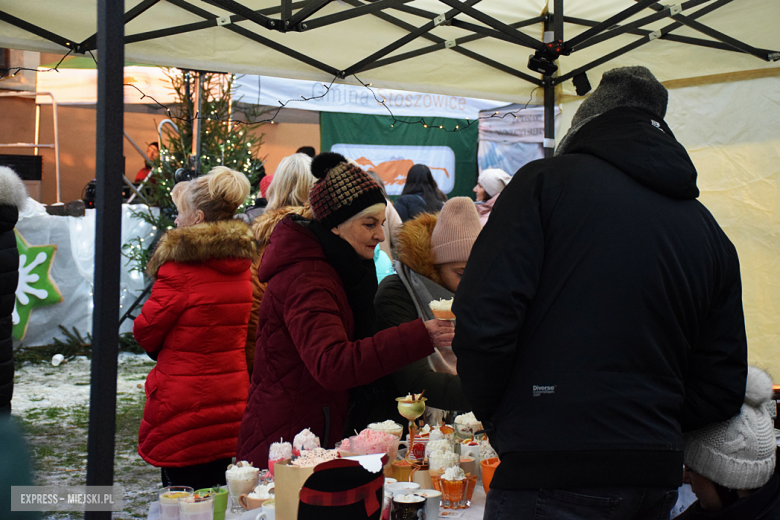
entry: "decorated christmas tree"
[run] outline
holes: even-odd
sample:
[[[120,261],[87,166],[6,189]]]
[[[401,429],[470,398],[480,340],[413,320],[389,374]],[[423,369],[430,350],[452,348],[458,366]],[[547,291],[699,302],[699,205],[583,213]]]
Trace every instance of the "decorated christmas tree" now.
[[[259,155],[263,135],[249,132],[263,123],[255,123],[263,114],[252,106],[242,105],[235,98],[234,75],[201,73],[201,109],[198,114],[194,101],[196,84],[194,72],[171,69],[168,75],[178,103],[168,108],[168,116],[178,128],[178,133],[169,125],[163,125],[160,146],[160,156],[147,180],[142,187],[142,192],[150,204],[161,208],[158,216],[146,209],[136,212],[137,216],[155,226],[159,234],[154,240],[137,238],[123,246],[124,254],[138,271],[144,271],[153,246],[160,234],[173,227],[176,216],[176,209],[171,198],[171,191],[176,183],[176,170],[194,168],[191,160],[194,122],[197,117],[201,125],[201,151],[198,170],[202,176],[215,166],[224,165],[247,175],[253,190],[238,211],[241,212],[256,199],[259,182],[264,173],[263,160]]]

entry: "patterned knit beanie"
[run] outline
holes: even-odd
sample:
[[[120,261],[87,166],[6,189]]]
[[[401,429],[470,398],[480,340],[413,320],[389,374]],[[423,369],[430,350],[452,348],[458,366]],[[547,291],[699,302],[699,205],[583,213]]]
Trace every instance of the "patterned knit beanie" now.
[[[646,110],[661,119],[665,117],[668,101],[668,91],[645,66],[632,66],[612,69],[604,73],[599,85],[595,90],[578,108],[572,119],[571,128],[562,139],[556,151],[556,156],[564,153],[567,146],[576,132],[583,126],[598,116],[618,107],[634,107]]]
[[[310,190],[310,201],[315,218],[327,229],[332,229],[370,206],[381,203],[386,203],[381,187],[358,166],[352,165],[340,154],[329,152],[324,152],[313,158],[311,166],[312,173],[318,180]]]
[[[689,468],[716,483],[727,488],[737,490],[749,490],[761,487],[770,479],[775,470],[776,456],[776,442],[772,419],[775,402],[771,401],[772,393],[772,379],[767,373],[755,367],[748,367],[745,401],[739,414],[727,421],[707,426],[685,436],[684,462]]]
[[[467,261],[474,243],[482,227],[474,202],[469,197],[454,197],[444,204],[431,237],[431,244],[433,251],[436,265],[446,263]]]

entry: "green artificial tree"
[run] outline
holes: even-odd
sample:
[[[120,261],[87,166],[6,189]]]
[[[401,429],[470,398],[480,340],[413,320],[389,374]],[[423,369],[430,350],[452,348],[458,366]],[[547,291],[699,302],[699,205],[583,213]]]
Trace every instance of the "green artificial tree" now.
[[[159,216],[155,216],[150,210],[135,211],[136,216],[153,225],[157,234],[153,240],[138,238],[133,239],[123,246],[124,254],[133,265],[132,269],[144,272],[154,246],[162,233],[173,227],[177,212],[171,197],[171,191],[176,183],[175,174],[179,168],[191,168],[190,156],[192,152],[194,118],[199,116],[201,123],[201,152],[199,168],[200,174],[206,174],[213,167],[223,165],[245,174],[248,178],[252,187],[251,193],[237,211],[241,212],[254,202],[257,195],[259,182],[264,172],[263,165],[264,159],[259,156],[263,134],[257,135],[249,132],[263,123],[257,121],[263,113],[249,105],[240,105],[235,96],[234,75],[201,73],[201,110],[198,115],[194,106],[195,73],[171,68],[167,73],[178,103],[168,108],[168,115],[178,128],[178,133],[168,125],[163,126],[160,147],[160,157],[156,162],[148,179],[142,187],[142,192],[150,204],[160,208]]]

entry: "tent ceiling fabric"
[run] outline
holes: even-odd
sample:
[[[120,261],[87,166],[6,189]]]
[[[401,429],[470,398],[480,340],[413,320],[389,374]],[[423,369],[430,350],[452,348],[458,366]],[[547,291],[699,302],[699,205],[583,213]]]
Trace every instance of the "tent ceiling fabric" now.
[[[309,0],[292,3],[291,16],[315,4],[327,4],[301,23],[316,26],[323,17],[347,14],[357,6],[362,10],[390,4],[380,15],[397,20],[403,27],[370,13],[336,23],[284,33],[247,20],[220,26],[206,18],[230,17],[241,8],[269,10],[267,16],[280,24],[282,0],[160,0],[126,0],[126,10],[152,5],[126,24],[126,60],[192,69],[245,73],[331,82],[337,72],[346,70],[432,20],[418,14],[442,15],[460,4],[472,5],[478,12],[507,25],[537,18],[554,9],[553,0],[492,0],[456,2],[452,0],[383,0],[379,2]],[[476,34],[471,29],[498,34],[497,30],[469,15],[460,12],[452,25],[437,25],[426,33],[436,41],[420,36],[383,57],[388,58],[426,49],[439,42],[438,50],[385,65],[382,61],[355,72],[360,81],[386,87],[521,102],[525,102],[536,85],[522,77],[538,82],[542,77],[526,67],[532,48],[490,36],[445,49],[442,40],[455,40]],[[703,47],[633,34],[623,34],[558,59],[559,73],[563,75],[640,39],[649,42],[588,72],[594,87],[604,71],[620,65],[646,65],[663,81],[767,68],[779,68],[779,64],[744,53]],[[0,1],[0,45],[12,48],[63,53],[68,48],[10,23],[7,14],[79,45],[96,31],[96,8],[94,0],[37,0],[33,2]],[[725,5],[697,19],[701,23],[759,49],[780,50],[780,11],[775,0],[721,0]],[[638,3],[631,0],[565,0],[564,16],[599,22]],[[139,34],[184,26],[191,31],[135,42]],[[543,39],[544,23],[536,22],[518,30],[537,42]],[[670,34],[714,41],[711,37],[683,26]],[[564,24],[564,42],[587,30],[583,25]],[[655,31],[674,23],[668,16],[642,28]],[[656,13],[646,7],[620,24],[625,24]],[[508,72],[468,57],[473,52],[510,71]],[[715,2],[709,0],[681,13],[690,16]],[[574,94],[571,80],[563,83],[565,94]],[[246,37],[247,31],[265,41],[260,43]],[[348,76],[343,82],[355,84],[357,80]],[[278,44],[294,52],[279,52]],[[288,55],[298,53],[301,59]]]

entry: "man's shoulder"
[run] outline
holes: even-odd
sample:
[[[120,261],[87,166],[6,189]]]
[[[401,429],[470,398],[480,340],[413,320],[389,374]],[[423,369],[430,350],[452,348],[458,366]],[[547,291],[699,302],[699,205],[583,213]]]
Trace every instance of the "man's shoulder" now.
[[[603,160],[589,154],[567,154],[548,158],[537,159],[526,164],[513,175],[513,179],[506,189],[513,187],[517,189],[521,186],[536,183],[546,188],[552,188],[566,183],[573,175],[586,174],[591,171],[599,171],[605,168],[612,169],[616,168]]]

